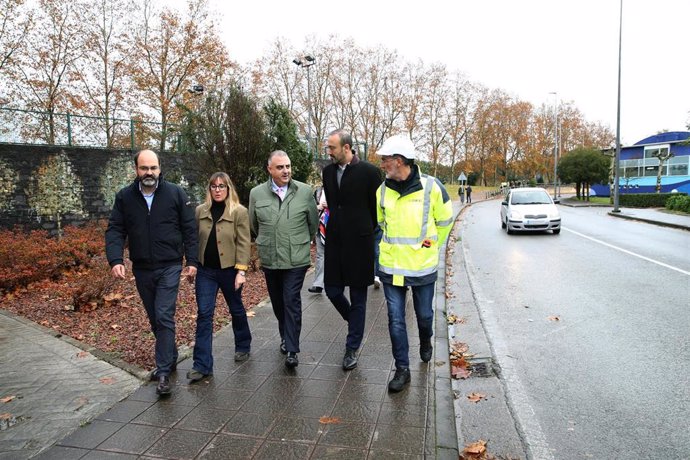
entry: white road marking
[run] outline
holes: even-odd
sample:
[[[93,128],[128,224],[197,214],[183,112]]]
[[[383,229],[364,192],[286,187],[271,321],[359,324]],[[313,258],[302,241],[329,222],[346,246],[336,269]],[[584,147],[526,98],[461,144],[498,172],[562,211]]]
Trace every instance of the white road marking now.
[[[681,269],[636,253],[614,245],[605,242],[570,229],[563,227],[561,228],[566,231],[577,235],[584,238],[608,247],[641,259],[658,265],[678,272],[688,276],[690,276],[690,272]]]

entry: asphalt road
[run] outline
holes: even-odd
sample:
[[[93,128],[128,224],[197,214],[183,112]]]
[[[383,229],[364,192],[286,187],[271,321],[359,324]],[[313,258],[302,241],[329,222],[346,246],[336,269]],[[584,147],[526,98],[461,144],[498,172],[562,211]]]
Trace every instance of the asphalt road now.
[[[462,248],[478,309],[507,393],[512,412],[532,459],[690,459],[690,232],[613,218],[600,208],[561,208],[564,228],[559,236],[548,233],[508,235],[500,227],[498,200],[477,203],[467,210],[462,223]]]

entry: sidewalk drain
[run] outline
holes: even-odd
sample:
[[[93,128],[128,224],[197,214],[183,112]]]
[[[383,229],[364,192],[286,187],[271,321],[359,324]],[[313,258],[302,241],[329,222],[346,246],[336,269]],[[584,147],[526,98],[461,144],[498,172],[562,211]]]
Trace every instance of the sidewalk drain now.
[[[491,377],[495,375],[493,368],[493,362],[491,358],[474,358],[468,362],[468,368],[472,371],[472,375],[475,375],[479,377]]]

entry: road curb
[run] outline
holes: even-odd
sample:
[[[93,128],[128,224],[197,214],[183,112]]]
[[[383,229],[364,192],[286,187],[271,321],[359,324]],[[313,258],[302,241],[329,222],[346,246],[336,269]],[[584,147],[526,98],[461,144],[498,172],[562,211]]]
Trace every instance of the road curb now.
[[[607,213],[608,215],[619,218],[647,223],[665,227],[674,228],[687,231],[690,231],[690,227],[685,225],[678,224],[670,222],[666,222],[638,217],[624,214],[618,213],[612,211]]]

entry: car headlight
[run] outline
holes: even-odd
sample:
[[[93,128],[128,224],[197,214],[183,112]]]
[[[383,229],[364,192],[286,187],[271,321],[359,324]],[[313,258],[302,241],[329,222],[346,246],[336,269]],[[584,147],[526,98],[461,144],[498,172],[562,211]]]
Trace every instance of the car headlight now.
[[[520,220],[523,218],[522,213],[519,212],[514,210],[511,210],[509,218],[512,220]]]

